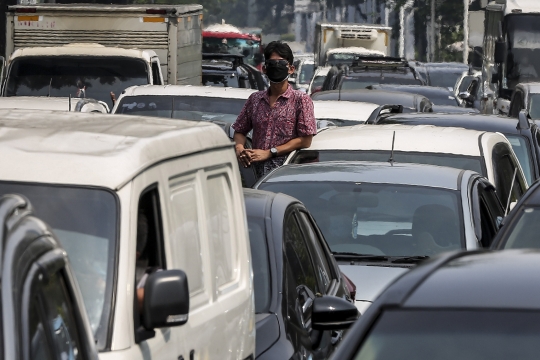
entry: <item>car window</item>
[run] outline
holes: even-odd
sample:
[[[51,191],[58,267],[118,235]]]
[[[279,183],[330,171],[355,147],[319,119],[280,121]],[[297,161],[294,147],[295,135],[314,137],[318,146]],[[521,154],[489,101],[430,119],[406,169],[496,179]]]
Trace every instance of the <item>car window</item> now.
[[[326,291],[330,285],[332,273],[325,253],[320,244],[321,239],[320,239],[308,214],[303,211],[299,211],[298,213],[300,221],[304,230],[305,239],[313,255],[315,264],[316,274],[320,283]]]
[[[263,313],[268,312],[271,298],[270,275],[270,267],[268,249],[265,232],[264,220],[259,218],[248,216],[247,218],[249,234],[252,262],[255,305],[255,313]]]
[[[53,360],[52,354],[54,349],[49,342],[47,337],[45,334],[45,327],[46,321],[42,306],[43,306],[41,299],[37,296],[34,296],[31,301],[29,309],[28,320],[29,318],[29,337],[28,335],[29,342],[28,344],[30,348],[29,350],[30,358],[34,360]]]
[[[520,181],[520,176],[519,169],[514,178],[514,173],[516,169],[516,164],[514,164],[509,147],[504,143],[499,143],[494,146],[492,153],[492,159],[495,177],[495,185],[500,199],[505,207],[510,199],[510,202],[514,202],[520,199],[523,192],[523,187]],[[511,197],[510,195],[510,191],[512,191]]]
[[[509,112],[509,113],[511,117],[516,117],[516,119],[519,115],[519,113],[522,109],[523,98],[523,94],[520,90],[516,90],[512,99],[511,106]]]
[[[532,184],[534,177],[534,170],[532,166],[532,155],[530,151],[529,143],[527,138],[515,135],[506,135],[519,162],[523,170],[526,179],[528,184]]]
[[[504,241],[503,249],[523,249],[527,248],[540,249],[540,238],[538,235],[540,232],[540,208],[532,207],[527,207],[519,210],[515,224],[510,230],[508,230],[505,235],[506,241]]]
[[[65,281],[61,273],[56,273],[48,277],[48,281],[40,283],[39,291],[45,306],[45,316],[44,331],[49,335],[53,342],[55,351],[59,359],[82,359],[82,353],[80,349],[80,340],[77,325],[72,307],[71,297],[67,289]]]
[[[530,94],[529,97],[529,108],[528,106],[529,112],[529,116],[534,120],[540,119],[540,94]]]
[[[306,244],[300,227],[295,217],[291,211],[285,220],[284,229],[284,234],[285,256],[287,263],[290,265],[295,282],[298,285],[302,285],[306,286],[315,293],[320,291],[318,286],[316,273],[310,253]]]
[[[401,163],[411,163],[444,166],[475,171],[484,176],[486,176],[484,161],[481,157],[436,153],[418,153],[394,151],[394,161]],[[387,162],[389,158],[389,151],[365,150],[299,150],[292,159],[291,163],[297,164],[317,162],[338,161],[364,161]]]
[[[474,186],[472,195],[473,215],[473,219],[475,223],[475,231],[476,235],[483,247],[489,247],[497,232],[497,222],[499,221],[498,216],[502,219],[503,211],[499,201],[491,184],[486,184],[481,181],[477,181]]]

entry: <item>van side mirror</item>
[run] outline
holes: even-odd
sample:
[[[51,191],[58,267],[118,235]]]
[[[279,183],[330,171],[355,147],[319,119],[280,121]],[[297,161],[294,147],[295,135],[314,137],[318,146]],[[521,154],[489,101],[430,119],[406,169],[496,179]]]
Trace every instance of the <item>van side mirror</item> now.
[[[495,50],[494,57],[495,63],[499,64],[504,63],[504,62],[506,58],[507,47],[507,43],[503,41],[497,41],[495,44]]]
[[[187,276],[182,270],[168,270],[152,273],[147,280],[144,289],[143,316],[143,324],[146,329],[150,330],[159,328],[184,325],[188,320],[189,306],[189,292]]]
[[[315,298],[313,304],[311,321],[313,329],[320,330],[341,330],[349,328],[359,317],[359,313],[355,305],[346,300],[345,299],[333,296],[323,296]]]

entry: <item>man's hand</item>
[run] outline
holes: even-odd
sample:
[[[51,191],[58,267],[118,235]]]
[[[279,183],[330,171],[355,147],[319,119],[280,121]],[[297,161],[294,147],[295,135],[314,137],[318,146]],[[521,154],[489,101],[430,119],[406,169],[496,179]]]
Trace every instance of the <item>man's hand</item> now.
[[[245,149],[243,145],[239,144],[238,143],[235,147],[236,155],[240,163],[245,167],[246,167],[250,166],[251,162],[249,154],[247,154]]]
[[[265,161],[271,158],[272,156],[270,150],[248,149],[247,149],[243,152],[249,156],[250,162],[260,162]]]

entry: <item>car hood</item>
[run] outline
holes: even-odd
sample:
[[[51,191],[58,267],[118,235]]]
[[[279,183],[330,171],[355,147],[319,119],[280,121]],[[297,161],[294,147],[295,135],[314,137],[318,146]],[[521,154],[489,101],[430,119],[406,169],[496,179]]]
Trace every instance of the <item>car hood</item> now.
[[[340,269],[356,286],[356,300],[366,302],[364,301],[373,302],[378,295],[394,280],[401,275],[409,270],[411,268],[397,267],[374,266],[360,265],[339,265]]]

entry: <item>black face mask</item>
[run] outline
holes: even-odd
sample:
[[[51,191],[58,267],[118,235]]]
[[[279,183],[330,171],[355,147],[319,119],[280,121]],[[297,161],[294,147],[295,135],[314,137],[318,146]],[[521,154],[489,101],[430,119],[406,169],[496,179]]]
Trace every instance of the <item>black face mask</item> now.
[[[269,60],[265,62],[266,68],[266,74],[272,83],[278,83],[282,82],[288,78],[289,74],[288,62],[285,60]]]

